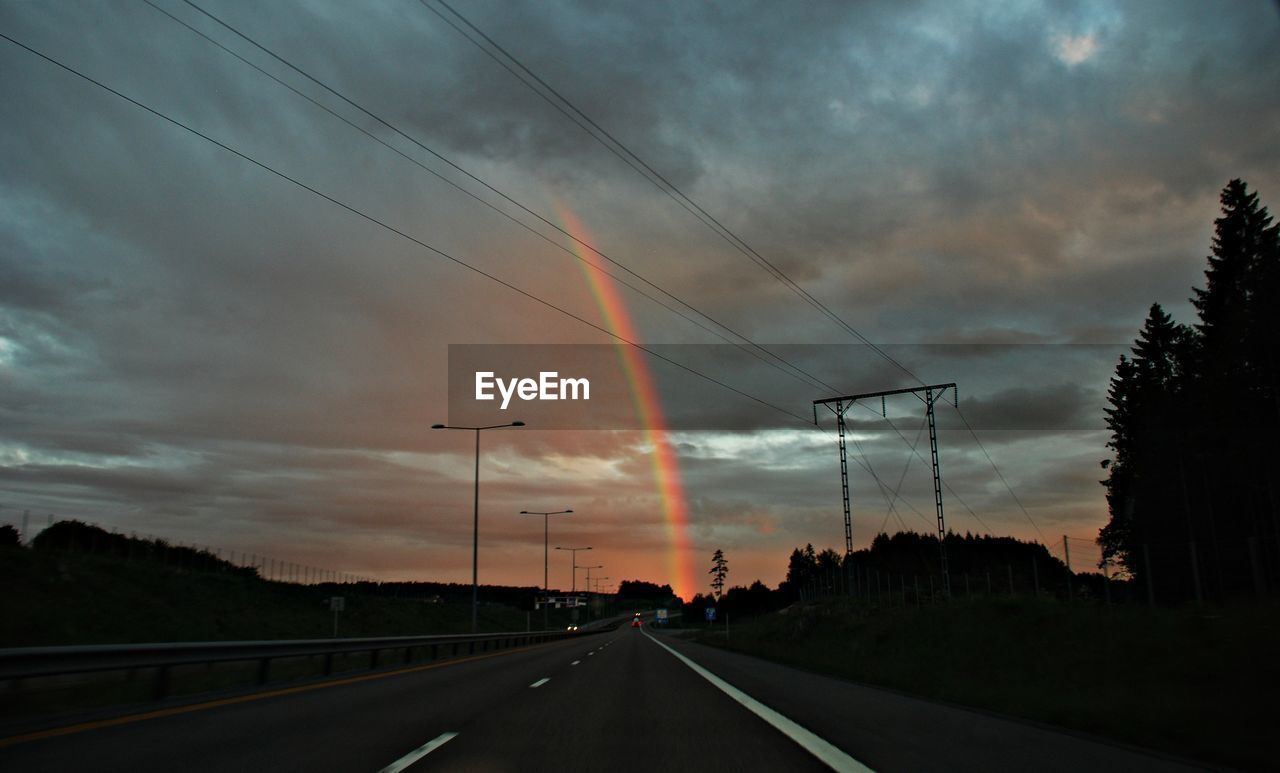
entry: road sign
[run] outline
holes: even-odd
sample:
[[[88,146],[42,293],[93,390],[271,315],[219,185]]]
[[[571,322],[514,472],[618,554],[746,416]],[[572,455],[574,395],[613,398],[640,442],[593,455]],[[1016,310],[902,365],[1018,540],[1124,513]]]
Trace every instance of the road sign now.
[[[571,595],[566,596],[558,596],[536,597],[535,602],[535,608],[541,608],[545,606],[558,609],[563,608],[569,608],[584,607],[588,604],[585,596]]]
[[[660,609],[656,610],[656,619],[662,622],[666,622],[668,618],[668,610],[664,609]]]
[[[706,607],[705,610],[705,615],[706,621],[710,622],[716,620],[716,609],[713,607]]]
[[[337,596],[328,598],[328,604],[333,613],[333,637],[337,639],[338,631],[338,624],[339,612],[345,611],[345,597]]]

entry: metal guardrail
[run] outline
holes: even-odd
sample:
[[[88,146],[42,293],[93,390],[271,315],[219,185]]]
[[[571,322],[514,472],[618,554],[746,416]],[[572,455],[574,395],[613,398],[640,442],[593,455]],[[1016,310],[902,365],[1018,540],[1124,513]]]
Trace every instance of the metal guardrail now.
[[[258,662],[256,683],[260,685],[270,682],[272,661],[284,658],[323,656],[322,676],[333,675],[334,656],[367,654],[369,671],[397,662],[404,664],[514,648],[598,632],[584,629],[580,632],[550,631],[480,634],[268,641],[158,643],[147,644],[34,647],[0,649],[0,680],[19,681],[24,679],[104,672],[156,669],[154,697],[165,697],[169,691],[169,670],[176,666],[234,662]]]

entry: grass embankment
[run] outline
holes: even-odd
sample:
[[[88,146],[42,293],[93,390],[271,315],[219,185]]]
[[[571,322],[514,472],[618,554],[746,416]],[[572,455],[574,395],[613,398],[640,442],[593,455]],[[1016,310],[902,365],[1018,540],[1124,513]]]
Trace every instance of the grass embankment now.
[[[470,633],[470,605],[466,603],[425,603],[420,600],[365,595],[344,586],[307,586],[173,568],[163,564],[81,554],[11,549],[0,551],[0,647],[76,644],[324,638],[333,634],[333,615],[323,601],[334,594],[345,597],[345,610],[339,613],[338,635],[345,637]],[[481,605],[479,615],[480,631],[525,631],[526,613],[508,606]],[[551,627],[564,627],[568,612],[552,613]],[[532,627],[541,628],[542,612],[532,613]]]
[[[1155,749],[1247,768],[1268,768],[1280,755],[1280,736],[1274,729],[1274,701],[1280,682],[1280,611],[1273,607],[1174,610],[1073,605],[1026,599],[992,599],[916,608],[872,608],[846,600],[795,606],[780,613],[734,622],[727,643],[722,624],[697,635],[704,642],[849,679],[1080,730]]]

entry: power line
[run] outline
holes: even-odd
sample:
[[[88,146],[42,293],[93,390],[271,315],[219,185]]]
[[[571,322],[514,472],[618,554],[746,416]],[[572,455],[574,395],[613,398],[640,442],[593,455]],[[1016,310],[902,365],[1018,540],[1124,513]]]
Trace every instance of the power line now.
[[[999,468],[996,464],[959,408],[956,404],[953,408],[956,413],[1004,486],[1019,508],[1045,544],[1049,544],[1047,539],[1018,497]]]
[[[927,423],[927,418],[922,420],[918,429],[916,437],[910,448],[911,453],[917,453],[917,449],[924,430]],[[898,487],[895,491],[895,499],[903,484],[908,470],[912,460],[912,455],[908,454],[898,483]],[[892,505],[887,512],[879,530],[883,532],[892,511]]]
[[[147,5],[256,71],[356,130],[463,194],[478,202],[595,271],[601,273],[665,309],[734,346],[746,351],[767,364],[792,377],[796,375],[767,360],[741,343],[733,341],[721,333],[602,267],[586,259],[572,250],[397,148],[380,137],[256,64],[149,0],[142,0]],[[805,377],[817,380],[812,375],[795,366],[629,268],[470,173],[458,165],[384,121],[385,125],[449,165],[470,177],[579,244],[694,312],[790,367]],[[266,52],[266,48],[246,37],[249,42]],[[804,381],[813,387],[815,381]],[[370,117],[380,120],[366,111]]]
[[[546,217],[533,210],[354,100],[291,62],[229,23],[190,0],[183,0],[186,4],[243,40],[396,134],[524,212],[588,250],[745,342],[750,346],[793,371],[790,375],[801,374],[810,386],[819,385],[831,388],[819,379],[653,282]],[[739,345],[620,279],[539,232],[486,201],[397,150],[372,134],[297,90],[204,35],[198,33],[259,71],[396,152],[452,186],[571,255],[588,266],[609,276],[653,301],[734,345]],[[166,12],[171,19],[178,20]]]
[[[702,207],[605,129],[506,49],[444,0],[435,1],[529,77],[524,77],[490,50],[434,8],[425,0],[418,0],[421,4],[473,44],[612,153],[626,163],[687,210],[693,212],[698,219],[833,321],[890,363],[922,385],[923,380],[899,361],[890,355],[796,283],[780,269]],[[983,447],[983,452],[998,476],[1043,540],[1043,535],[987,452]],[[990,531],[983,520],[948,487],[947,489],[983,527]],[[898,432],[904,443],[906,439]]]
[[[465,38],[500,64],[532,91],[550,104],[612,153],[621,159],[687,210],[694,212],[698,219],[738,250],[811,305],[893,365],[919,383],[924,382],[904,365],[871,341],[828,307],[791,279],[788,275],[712,215],[600,125],[444,0],[435,0],[545,90],[541,90],[502,61],[475,38],[467,34],[429,5],[426,0],[418,0],[424,7],[445,21]],[[575,120],[564,108],[583,119]],[[549,91],[564,107],[547,95]],[[641,172],[637,164],[649,173]]]
[[[698,314],[718,325],[762,352],[790,368],[789,372],[755,355],[759,359],[792,377],[804,376],[805,383],[835,389],[824,381],[760,345],[627,267],[610,256],[521,203],[338,91],[300,68],[238,29],[189,0],[184,0],[188,5],[250,44],[336,96],[366,115],[535,218]],[[143,0],[151,7],[250,67],[369,137],[449,185],[567,253],[586,265],[607,275],[636,292],[736,346],[742,347],[602,268],[590,262],[516,218],[401,151],[367,130],[252,62],[148,0]],[[869,473],[886,499],[889,514],[894,511],[894,502],[900,497],[901,481],[890,499],[887,485],[882,481],[864,452],[859,465]],[[908,500],[902,499],[918,517],[924,518]]]
[[[520,209],[551,227],[602,258],[632,275],[694,312],[738,337],[752,347],[788,367],[792,372],[784,370],[780,366],[769,362],[758,355],[753,355],[784,373],[800,379],[812,386],[815,384],[829,389],[835,389],[817,377],[788,361],[632,270],[602,251],[553,222],[549,220],[400,129],[393,124],[312,75],[227,22],[190,0],[183,1],[198,12],[282,64],[309,80],[393,132],[484,187]],[[595,264],[587,261],[562,245],[549,239],[544,235],[498,207],[444,177],[368,131],[334,111],[155,5],[150,0],[144,0],[149,5],[171,19],[199,35],[234,57],[257,70],[279,84],[360,131],[412,163],[465,194],[519,225],[539,237],[568,253],[586,265],[612,278],[664,308],[716,335],[722,339],[741,348],[740,344],[735,344],[716,331],[709,328]],[[855,329],[845,325],[852,334],[882,356],[897,365],[914,378],[920,380],[905,367],[867,339]],[[492,57],[495,56],[481,46],[458,27],[429,6],[426,7]],[[868,458],[863,466],[876,482],[882,492],[888,489],[875,472]],[[966,503],[955,494],[948,484],[943,484],[957,498],[972,517],[986,528],[986,525]],[[509,57],[540,83],[547,84],[521,64],[514,57]],[[647,169],[653,170],[620,143],[616,143]],[[591,119],[566,100],[564,100],[576,112],[583,116],[583,118],[599,128]],[[448,9],[470,26],[475,27],[451,7]],[[495,57],[495,60],[519,79],[520,76]],[[793,416],[795,415],[775,405],[767,404],[776,410],[780,410]],[[476,32],[492,43],[491,39],[476,28]],[[492,44],[505,54],[511,56],[496,43]],[[893,500],[888,500],[889,510],[891,513],[893,509]],[[564,98],[548,85],[546,87],[562,99]],[[906,439],[894,428],[901,440],[906,443]],[[894,499],[899,495],[900,488],[894,490]],[[657,172],[653,172],[662,180],[669,183]],[[693,206],[701,210],[696,203],[689,200]],[[791,283],[800,292],[804,292],[803,289]],[[556,106],[563,114],[566,111]],[[614,142],[618,142],[605,132]],[[674,186],[671,187],[683,196]],[[919,515],[913,506],[910,508]],[[913,448],[918,457],[920,453]],[[741,243],[749,249],[745,242]],[[566,113],[566,117],[573,118]],[[585,127],[581,127],[590,133]],[[843,324],[843,320],[837,320]],[[763,260],[763,256],[759,256]]]
[[[617,334],[582,317],[404,232],[346,203],[300,181],[174,118],[131,97],[52,57],[0,32],[0,38],[110,93],[159,118],[198,137],[369,222],[401,237],[445,259],[542,305],[678,368],[750,400],[808,424],[808,419],[734,387]]]
[[[703,208],[655,169],[507,50],[444,0],[435,1],[529,77],[524,77],[490,50],[434,8],[425,0],[418,0],[421,4],[523,83],[527,87],[633,169],[643,176],[745,255],[750,258],[781,282],[887,361],[922,385],[923,380],[899,361],[890,355],[796,283],[780,269]],[[983,447],[984,453],[994,470],[1043,539],[1043,534],[1017,498],[1003,475]],[[984,528],[991,531],[977,514],[954,493],[948,484],[947,489]],[[906,439],[898,432],[904,443]]]
[[[491,185],[394,126],[382,118],[365,108],[269,49],[263,46],[242,32],[189,0],[183,0],[194,9],[296,72],[328,91],[355,108],[420,148],[540,221],[553,228],[595,254],[617,266],[633,276],[680,304],[746,342],[748,345],[790,369],[791,373],[749,350],[747,351],[773,367],[796,378],[803,380],[811,386],[815,384],[832,388],[821,379],[780,357],[778,355],[666,290]],[[569,254],[594,270],[603,273],[626,287],[731,344],[745,349],[744,346],[730,340],[716,331],[638,288],[594,263],[588,261],[570,250],[562,244],[556,242],[522,221],[514,217],[491,203],[460,186],[436,172],[415,159],[414,159],[362,127],[268,72],[225,46],[165,11],[157,6],[149,0],[144,0],[151,7],[258,71],[361,132],[413,163],[452,187],[492,209],[523,228]],[[614,137],[575,107],[575,106],[521,63],[517,59],[491,39],[446,3],[440,0],[443,6],[483,37],[486,40],[569,106],[570,108],[615,143],[640,164],[647,169],[665,184],[669,186],[677,195],[680,196],[741,245],[740,251],[744,248],[777,272],[779,280],[787,284],[817,305],[852,334],[882,356],[918,381],[919,379],[912,372],[895,359],[890,356],[855,329],[854,329],[792,281],[766,259],[689,198],[668,180],[628,149]],[[797,415],[778,406],[767,402],[732,387],[664,356],[634,342],[628,341],[620,337],[613,336],[627,343],[642,349],[653,356],[675,365],[694,374],[793,417]],[[518,78],[532,89],[534,87],[516,73],[513,70],[449,20],[428,6],[425,6]],[[536,300],[600,330],[603,329],[563,309],[535,296],[529,295]],[[1020,507],[1023,507],[984,447],[982,450],[1004,484]],[[869,459],[863,466],[874,478],[883,491],[886,488],[869,464]],[[536,89],[533,90],[572,120],[574,118]],[[962,499],[960,502],[979,523],[985,524]],[[354,209],[352,211],[378,224],[389,228],[389,226]],[[610,146],[576,120],[577,124],[607,147]],[[351,210],[342,203],[310,188],[307,189]],[[900,439],[906,443],[905,437],[894,428]],[[428,249],[439,252],[433,247],[419,242]],[[508,285],[511,289],[524,293],[513,285]],[[286,176],[285,178],[302,186],[302,184]],[[1021,508],[1030,521],[1030,516],[1024,508]],[[237,152],[227,146],[222,146],[231,152]],[[413,238],[396,230],[405,238]],[[894,491],[896,500],[900,487]],[[889,506],[891,511],[894,508],[891,500]],[[914,447],[912,449],[918,457],[919,453]],[[276,171],[263,165],[267,170],[274,172]],[[246,156],[251,162],[260,163]],[[506,285],[495,277],[489,277]],[[949,484],[947,488],[955,496],[954,491],[951,491]],[[628,162],[635,169],[635,164]],[[617,151],[610,148],[616,155]],[[206,139],[217,142],[205,136]],[[168,120],[167,116],[160,115]],[[135,103],[145,108],[146,106]],[[904,466],[904,476],[906,469]],[[1039,533],[1038,525],[1036,528]],[[452,256],[448,256],[451,260]],[[668,195],[673,195],[669,192]],[[1034,520],[1032,523],[1035,526]]]

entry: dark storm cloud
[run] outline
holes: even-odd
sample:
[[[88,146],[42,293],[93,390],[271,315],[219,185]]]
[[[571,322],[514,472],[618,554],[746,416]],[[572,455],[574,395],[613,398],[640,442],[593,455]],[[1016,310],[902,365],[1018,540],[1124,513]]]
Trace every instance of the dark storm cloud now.
[[[1186,322],[1188,289],[1200,279],[1219,187],[1242,175],[1276,206],[1280,168],[1269,128],[1280,124],[1276,15],[1270,6],[1179,4],[733,3],[479,3],[459,4],[463,13],[840,315],[878,342],[964,345],[890,350],[924,380],[960,382],[962,410],[1039,520],[1096,527],[1102,511],[1092,468],[1103,449],[1096,427],[1115,352],[1052,346],[1128,342],[1151,301],[1163,301]],[[352,559],[389,572],[428,557],[442,572],[466,569],[445,547],[468,542],[470,437],[425,429],[445,416],[444,344],[603,339],[5,44],[0,49],[0,180],[0,471],[6,496],[117,516],[148,532],[228,522],[227,539],[291,540],[318,554],[347,543]],[[552,195],[585,222],[593,242],[738,330],[764,342],[846,343],[846,334],[691,218],[417,2],[248,4],[210,1],[201,5],[426,143],[550,215]],[[573,263],[141,3],[98,4],[0,4],[0,26],[14,36],[310,184],[592,320],[600,319]],[[802,417],[800,421],[740,397],[672,379],[662,398],[671,419],[752,432],[681,436],[679,449],[697,539],[776,549],[839,531],[832,434],[802,426],[822,388],[790,379],[756,360],[694,358],[691,364]],[[541,433],[485,435],[485,496],[496,512],[580,502],[584,535],[662,550],[665,540],[646,442],[628,433]],[[1012,530],[1029,527],[948,407],[942,410],[944,476],[984,519]],[[878,527],[909,454],[872,407],[849,422],[880,482],[858,466],[856,503]],[[160,5],[454,180],[463,178],[181,3]],[[812,349],[784,353],[840,393],[907,385],[892,363]],[[642,339],[658,343],[717,340],[624,289]],[[903,477],[902,496],[926,514],[932,497],[917,458]],[[917,437],[918,405],[893,402],[888,412],[908,444]],[[521,535],[500,537],[505,562],[520,557]],[[147,525],[148,512],[183,516]],[[381,532],[413,548],[388,547]]]

